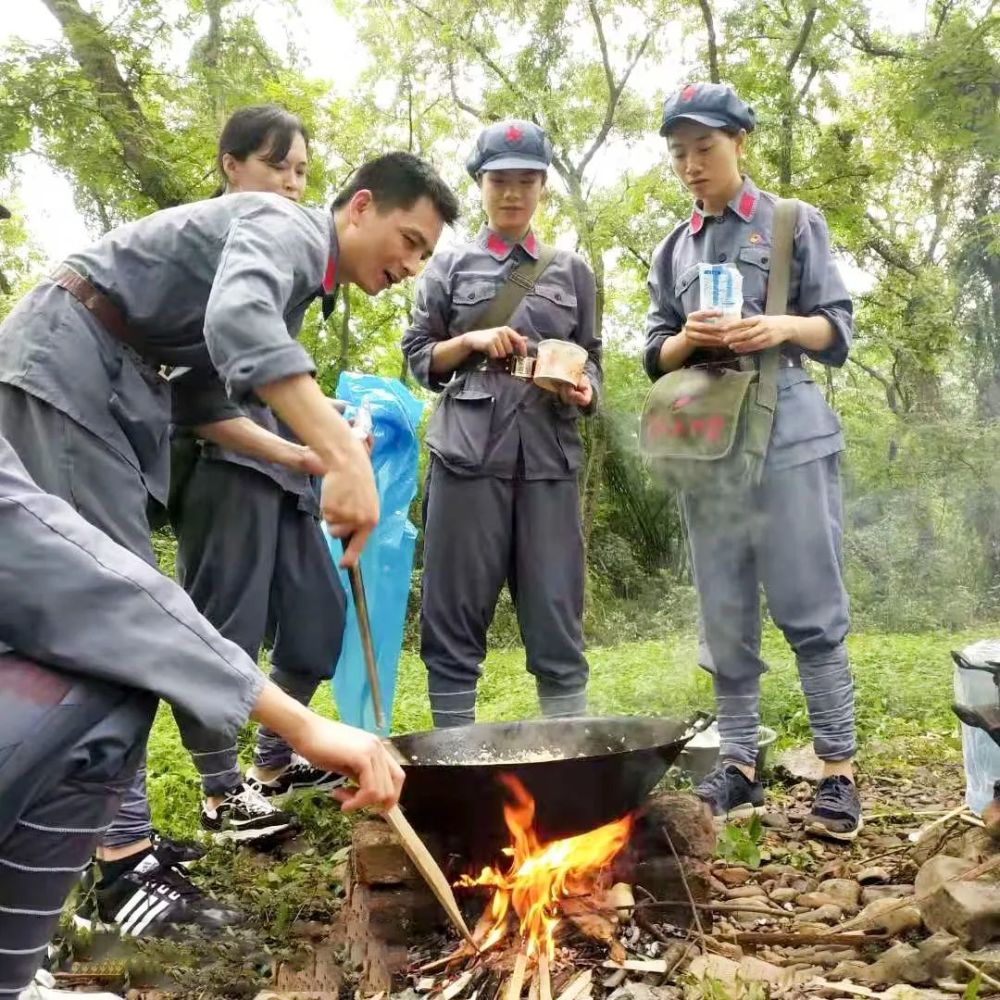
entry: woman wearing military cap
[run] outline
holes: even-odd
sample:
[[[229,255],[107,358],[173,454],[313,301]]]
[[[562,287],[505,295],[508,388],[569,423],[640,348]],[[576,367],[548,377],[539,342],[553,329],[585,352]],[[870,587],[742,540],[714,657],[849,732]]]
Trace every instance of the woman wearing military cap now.
[[[584,565],[577,476],[583,452],[576,418],[595,409],[601,378],[601,343],[595,332],[595,281],[587,264],[575,253],[541,245],[531,226],[552,157],[552,145],[541,128],[527,121],[507,120],[483,129],[465,166],[480,188],[487,222],[470,242],[435,253],[419,281],[412,323],[401,344],[416,379],[442,396],[426,433],[431,456],[424,494],[424,549],[420,651],[429,673],[429,694],[436,727],[470,724],[475,720],[476,689],[486,651],[486,634],[505,580],[515,603],[529,670],[535,677],[542,712],[549,717],[584,713],[588,667],[581,648]],[[586,351],[584,375],[555,393],[540,389],[530,378],[538,342],[553,338],[573,342]]]
[[[851,841],[861,828],[861,812],[851,764],[856,748],[852,681],[847,659],[848,601],[842,574],[839,457],[845,446],[839,422],[802,364],[803,356],[824,365],[843,366],[852,337],[852,303],[832,257],[826,223],[814,206],[794,203],[789,293],[783,314],[765,315],[778,197],[759,189],[739,168],[747,137],[755,125],[754,112],[728,87],[714,83],[685,86],[664,103],[662,127],[674,173],[694,197],[693,213],[658,246],[649,275],[650,297],[644,364],[650,379],[693,365],[717,370],[755,369],[762,384],[765,356],[776,373],[776,402],[760,478],[723,497],[720,488],[683,491],[681,498],[717,704],[721,740],[720,765],[696,789],[717,816],[747,814],[763,807],[763,790],[755,772],[761,675],[759,590],[763,587],[770,613],[795,653],[823,775],[806,825],[812,832]],[[742,316],[702,307],[699,288],[706,264],[736,266],[742,279]]]

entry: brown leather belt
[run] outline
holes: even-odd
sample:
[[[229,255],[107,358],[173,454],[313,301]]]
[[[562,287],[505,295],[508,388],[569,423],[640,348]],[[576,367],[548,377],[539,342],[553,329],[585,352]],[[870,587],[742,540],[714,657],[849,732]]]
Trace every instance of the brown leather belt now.
[[[738,357],[702,362],[685,367],[712,369],[729,369],[740,370],[740,361]],[[779,368],[803,368],[802,355],[793,355],[779,354]]]
[[[146,375],[158,380],[169,381],[172,369],[166,365],[157,366],[144,355],[145,342],[135,330],[131,328],[120,309],[101,291],[84,276],[67,264],[60,264],[50,275],[51,281],[68,292],[97,318],[106,331],[130,349]]]
[[[475,370],[484,371],[498,371],[523,380],[532,380],[537,359],[533,356],[523,356],[515,354],[503,359],[487,359],[478,365]]]

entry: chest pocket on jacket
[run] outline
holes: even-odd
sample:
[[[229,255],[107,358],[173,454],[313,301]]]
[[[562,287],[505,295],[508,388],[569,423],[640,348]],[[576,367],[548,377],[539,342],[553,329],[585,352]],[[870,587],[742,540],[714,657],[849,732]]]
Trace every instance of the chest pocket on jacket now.
[[[526,296],[518,313],[527,317],[527,328],[517,331],[527,336],[534,333],[538,339],[554,338],[569,339],[578,326],[577,313],[578,304],[575,293],[561,285],[542,281],[536,285],[533,291]]]
[[[681,314],[686,319],[691,313],[700,309],[699,264],[695,263],[682,271],[675,281],[674,286],[674,296],[679,301]]]
[[[452,308],[451,329],[457,332],[466,332],[481,326],[475,318],[483,313],[487,306],[487,302],[496,295],[496,283],[480,279],[458,284],[453,291],[451,302]]]
[[[739,249],[737,257],[738,266],[743,278],[743,301],[751,305],[751,309],[744,311],[744,315],[752,315],[763,312],[766,303],[767,285],[770,269],[771,248],[767,246],[750,246]]]

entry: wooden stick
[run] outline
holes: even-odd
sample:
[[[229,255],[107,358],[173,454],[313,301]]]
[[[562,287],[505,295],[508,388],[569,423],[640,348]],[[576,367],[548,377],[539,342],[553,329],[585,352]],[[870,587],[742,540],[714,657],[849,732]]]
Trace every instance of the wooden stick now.
[[[591,986],[593,974],[591,969],[587,969],[574,978],[559,995],[555,1000],[579,1000],[582,994],[589,990]]]
[[[996,990],[1000,990],[1000,981],[990,976],[977,966],[965,959],[959,957],[958,964],[978,977],[985,983],[992,987]]]
[[[704,931],[699,912],[689,885],[684,869],[684,863],[678,856],[668,829],[666,824],[662,824],[661,830],[666,839],[674,859],[677,865],[678,871],[681,877],[683,888],[687,897],[698,932],[704,937]]]
[[[424,879],[454,925],[473,949],[478,953],[478,948],[464,920],[451,887],[440,868],[397,805],[386,811],[384,817],[399,838],[404,850]]]
[[[637,972],[665,974],[667,971],[667,962],[662,959],[653,959],[637,960],[630,959],[620,963],[608,960],[602,963],[603,967],[609,969],[623,969]]]
[[[467,987],[475,974],[475,970],[469,970],[461,975],[450,985],[444,989],[440,995],[440,1000],[455,1000]]]
[[[507,985],[505,996],[505,1000],[519,1000],[522,990],[525,975],[527,967],[527,953],[521,950],[516,956],[513,971]]]
[[[767,904],[762,897],[754,897],[742,903],[734,901],[721,901],[706,903],[693,903],[687,900],[654,900],[637,903],[630,907],[634,913],[646,909],[687,908],[692,907],[696,910],[702,910],[724,912],[747,912],[786,917],[791,916],[789,912]],[[617,908],[602,908],[594,907],[588,912],[608,914],[617,912]],[[559,906],[559,900],[555,900],[555,905]]]
[[[968,811],[968,806],[963,803],[963,805],[947,813],[923,827],[919,830],[909,834],[908,838],[911,843],[916,843],[929,832]]]
[[[448,955],[430,962],[417,968],[418,974],[432,973],[445,968],[449,965],[470,956],[475,952],[470,952],[467,945],[463,943],[463,946]]]
[[[716,932],[714,936],[739,945],[817,946],[832,945],[860,946],[869,943],[875,943],[890,940],[889,934],[869,934],[861,930],[852,932],[809,933],[781,932],[735,932],[726,936]]]
[[[539,955],[538,962],[538,974],[536,979],[539,989],[539,1000],[552,1000],[550,967],[547,953],[543,950]]]

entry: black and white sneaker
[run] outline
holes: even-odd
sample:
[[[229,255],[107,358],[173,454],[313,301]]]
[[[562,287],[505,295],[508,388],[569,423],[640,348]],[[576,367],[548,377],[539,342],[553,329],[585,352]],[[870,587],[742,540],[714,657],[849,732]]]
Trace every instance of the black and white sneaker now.
[[[840,841],[849,842],[855,840],[863,827],[862,806],[856,785],[851,779],[843,775],[833,775],[824,778],[820,781],[811,811],[805,819],[805,832]]]
[[[78,928],[90,931],[112,931],[123,937],[163,937],[187,929],[214,931],[242,924],[245,917],[238,911],[209,897],[192,884],[180,864],[163,864],[154,853],[148,854],[133,868],[106,886],[97,884],[72,919]]]
[[[264,840],[276,840],[297,832],[299,824],[295,817],[276,808],[264,796],[255,782],[247,781],[226,795],[222,803],[215,810],[203,805],[201,816],[201,824],[215,842],[252,842]]]
[[[743,818],[762,812],[764,807],[764,793],[762,784],[758,781],[749,779],[736,764],[728,763],[717,767],[705,777],[695,790],[695,794],[710,807],[712,814],[718,821]]]
[[[343,786],[348,779],[338,772],[316,767],[295,754],[287,766],[275,778],[265,781],[256,776],[255,767],[248,772],[248,779],[253,781],[259,788],[263,795],[270,798],[286,796],[298,791],[330,790]]]
[[[161,862],[168,865],[176,863],[186,867],[206,856],[206,849],[196,842],[172,838],[154,830],[151,834],[151,840],[153,851]]]

